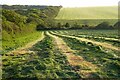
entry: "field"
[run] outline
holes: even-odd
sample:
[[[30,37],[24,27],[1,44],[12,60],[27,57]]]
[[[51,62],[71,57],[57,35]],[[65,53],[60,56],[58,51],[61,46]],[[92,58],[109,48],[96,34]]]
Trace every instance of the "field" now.
[[[120,44],[119,32],[117,29],[119,24],[118,19],[118,6],[87,7],[83,7],[65,8],[61,6],[57,6],[25,5],[3,5],[0,9],[2,21],[2,32],[0,38],[2,48],[0,48],[1,52],[0,57],[0,79],[7,80],[24,80],[22,79],[29,80],[40,80],[44,79],[51,80],[51,79],[79,80],[82,78],[89,78],[93,79],[99,78],[104,79],[116,78],[114,79],[120,78]]]
[[[109,25],[114,25],[118,20],[117,21],[118,17],[118,7],[116,6],[111,6],[107,7],[82,7],[78,8],[80,7],[74,8],[62,8],[59,12],[55,19],[57,24],[58,22],[59,24],[59,22],[63,24],[67,23],[67,22],[72,25],[76,23],[80,25],[84,25],[84,24],[92,26],[95,26],[103,22],[108,22],[111,24]]]
[[[119,74],[120,64],[120,59],[119,48],[120,41],[118,35],[118,31],[116,30],[54,30],[52,31],[44,31],[43,39],[42,39],[27,49],[26,48],[26,53],[22,54],[14,54],[14,52],[8,55],[3,55],[2,62],[3,60],[3,79],[13,79],[20,78],[18,79],[27,78],[39,79],[42,78],[52,78],[50,79],[59,78],[73,78],[77,79],[82,78],[120,78],[120,72]]]
[[[118,14],[117,10],[118,12],[118,7],[116,6],[110,6],[108,7],[88,7],[74,8],[62,8],[55,19],[69,20],[82,19],[117,19],[118,18],[117,14]]]
[[[24,35],[24,36],[12,38],[11,40],[11,38],[7,37],[4,38],[9,38],[8,40],[4,40],[3,38],[2,42],[2,47],[3,51],[2,54],[3,54],[12,50],[15,50],[16,48],[24,46],[28,43],[37,39],[40,37],[41,37],[41,32],[35,32],[33,33]]]

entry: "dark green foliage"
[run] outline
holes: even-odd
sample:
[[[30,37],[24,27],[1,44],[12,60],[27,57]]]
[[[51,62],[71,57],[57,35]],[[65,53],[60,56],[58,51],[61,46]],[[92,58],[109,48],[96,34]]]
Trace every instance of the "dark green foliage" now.
[[[57,25],[60,30],[62,27],[61,23],[58,23]]]
[[[16,13],[16,12],[11,10],[7,10],[3,9],[2,11],[2,15],[5,16],[6,20],[11,21],[9,22],[14,22],[16,25],[21,26],[22,23],[23,25],[26,21],[26,17]]]
[[[21,39],[30,34],[35,33],[36,33],[37,30],[48,29],[49,29],[54,26],[53,23],[54,25],[54,21],[53,19],[57,14],[59,12],[60,6],[54,6],[56,7],[48,6],[35,6],[19,5],[13,5],[11,6],[3,5],[3,8],[4,9],[0,10],[2,13],[2,28],[3,32],[2,30],[3,38],[2,36],[3,46],[3,50],[8,49],[8,50],[15,47],[19,47],[15,45],[17,44],[17,42],[20,46],[21,45],[24,43],[28,42],[30,41],[24,41],[22,40],[20,41],[17,40],[17,38],[21,38]],[[24,42],[21,44],[22,43],[19,44],[19,42],[23,42],[22,41],[23,41]],[[8,42],[9,40],[9,44]]]
[[[103,22],[99,24],[94,28],[97,29],[113,29],[108,22]]]
[[[65,27],[69,29],[70,27],[69,23],[67,23],[66,22]]]
[[[45,24],[39,24],[38,26],[37,24],[36,30],[43,30],[47,28],[47,25]]]
[[[114,24],[114,28],[117,29],[119,29],[120,31],[120,21],[118,21],[118,22]]]
[[[36,9],[45,9],[47,6],[34,5],[9,5],[11,6],[7,5],[2,5],[2,8],[12,10],[20,10],[33,9],[33,8]]]
[[[83,30],[86,24],[88,27],[87,29],[94,29],[97,25],[102,23],[105,22],[109,23],[109,25],[110,27],[106,28],[109,29],[110,28],[110,30],[112,26],[113,29],[113,25],[119,20],[115,19],[83,19],[69,20],[56,20],[58,19],[55,20],[56,24],[58,23],[62,23],[60,24],[65,25],[66,23],[70,23],[68,24],[71,25],[72,30],[73,29],[82,29],[83,27]],[[64,28],[63,27],[63,29],[64,29]]]

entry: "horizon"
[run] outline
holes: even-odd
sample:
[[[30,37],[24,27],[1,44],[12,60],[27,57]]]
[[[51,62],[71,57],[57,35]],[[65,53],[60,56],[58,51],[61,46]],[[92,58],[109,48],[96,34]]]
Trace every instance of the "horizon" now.
[[[1,5],[41,5],[45,6],[43,5],[48,6],[62,6],[66,8],[67,6],[68,8],[71,7],[69,8],[74,7],[94,7],[109,6],[118,6],[118,4],[119,0],[113,0],[115,1],[111,0],[105,0],[107,1],[98,0],[91,0],[93,1],[85,0],[73,0],[75,1],[69,0],[69,2],[66,0],[67,1],[63,0],[56,0],[58,1],[54,0],[43,0],[45,1],[41,0],[36,0],[32,1],[34,0],[31,0],[27,1],[29,0],[24,0],[24,2],[21,0],[14,1],[8,0],[4,0],[6,1],[0,1]]]

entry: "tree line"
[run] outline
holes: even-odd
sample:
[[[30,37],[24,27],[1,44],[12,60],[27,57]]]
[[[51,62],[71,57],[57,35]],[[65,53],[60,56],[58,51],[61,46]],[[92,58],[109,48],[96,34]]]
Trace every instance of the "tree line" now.
[[[69,23],[61,24],[60,22],[58,23],[53,23],[52,21],[52,25],[49,25],[52,27],[47,27],[46,25],[42,24],[37,25],[36,29],[39,30],[44,30],[48,29],[46,30],[55,29],[119,29],[120,27],[120,21],[116,22],[114,25],[110,25],[109,22],[103,22],[95,26],[91,26],[86,24],[80,25],[76,23],[72,24],[72,25]]]

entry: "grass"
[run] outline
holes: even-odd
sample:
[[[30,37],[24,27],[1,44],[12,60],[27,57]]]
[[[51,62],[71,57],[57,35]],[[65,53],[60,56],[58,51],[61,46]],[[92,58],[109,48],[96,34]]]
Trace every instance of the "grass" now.
[[[82,74],[78,74],[75,70],[76,68],[76,70],[80,69],[81,70],[87,71],[91,70],[89,68],[85,66],[80,66],[83,64],[76,66],[73,70],[73,66],[71,66],[68,62],[67,58],[55,45],[54,39],[45,34],[45,38],[34,45],[33,46],[30,50],[31,51],[33,51],[33,53],[24,54],[12,55],[3,55],[2,60],[2,75],[3,79],[15,79],[28,78],[28,77],[32,79],[49,78],[53,79],[58,78],[80,78]],[[120,65],[120,58],[118,57],[113,56],[115,55],[119,55],[119,53],[111,50],[110,49],[106,49],[100,46],[98,46],[89,42],[81,41],[74,38],[70,38],[66,37],[58,36],[59,34],[77,36],[81,35],[88,36],[93,36],[92,40],[93,39],[94,41],[94,37],[108,37],[117,39],[119,38],[117,35],[117,31],[113,30],[56,30],[51,32],[55,32],[58,37],[62,38],[69,47],[73,50],[75,55],[78,56],[82,56],[84,60],[90,62],[99,68],[98,70],[91,75],[91,77],[96,78],[118,78],[120,77],[119,73]],[[18,41],[19,40],[36,39],[41,36],[41,32],[38,32],[25,37],[15,39]],[[20,44],[24,44],[22,43],[18,43],[18,45]]]
[[[75,54],[79,56],[81,56],[86,60],[90,62],[91,62],[99,67],[99,69],[96,74],[97,75],[102,78],[102,77],[107,78],[111,78],[109,77],[114,78],[120,77],[119,74],[118,69],[119,71],[120,66],[119,59],[114,59],[114,57],[111,53],[115,54],[114,52],[110,51],[107,52],[103,49],[105,48],[101,48],[98,46],[89,44],[85,42],[82,42],[73,38],[62,37],[63,39],[72,50],[76,51]],[[114,68],[111,67],[114,66]],[[59,37],[61,37],[60,35]],[[93,77],[95,77],[94,75]]]
[[[30,78],[34,79],[47,78],[53,79],[58,78],[77,78],[80,76],[75,72],[73,71],[71,66],[68,63],[66,56],[65,56],[58,51],[58,49],[54,47],[53,41],[51,37],[46,36],[43,40],[34,45],[32,49],[31,47],[31,50],[37,53],[26,54],[22,55],[15,56],[17,55],[11,56],[3,56],[3,79],[7,79],[11,78],[13,79]]]
[[[9,40],[2,40],[2,43],[3,53],[5,53],[9,51],[13,50],[19,47],[21,47],[32,41],[33,41],[39,38],[40,36],[41,38],[41,32],[36,32],[28,34],[27,34],[23,36],[19,37],[16,37]]]
[[[57,31],[53,31],[59,34],[60,33],[64,35],[68,35],[77,36],[84,36],[82,37],[87,36],[85,37],[89,36],[87,37],[91,36],[96,37],[101,37],[114,38],[118,39],[119,38],[118,34],[118,30],[59,30]]]
[[[119,43],[120,43],[118,34],[118,30],[69,30],[67,31],[59,31],[57,32],[64,35],[68,34],[67,35],[77,36],[75,37],[85,38],[93,40],[100,42],[106,42],[111,44],[117,47],[119,47]],[[106,38],[112,38],[110,39],[104,39]],[[114,40],[114,39],[118,39],[119,40]],[[72,34],[69,34],[70,33]]]
[[[118,15],[118,7],[116,6],[110,6],[108,7],[87,7],[73,8],[62,8],[55,19],[69,20],[82,19],[117,19],[118,18],[117,13]]]
[[[114,38],[119,40],[118,31],[119,30],[61,30],[57,31],[52,31],[55,32],[57,34],[69,35],[78,37],[82,38],[80,37],[84,38],[94,40],[98,42],[102,42],[101,43],[105,42],[117,47],[119,47],[118,44],[119,46],[119,41],[107,40],[103,39],[106,38]],[[108,49],[104,49],[107,51],[114,55],[114,54],[118,56],[119,56],[119,52],[117,51],[112,50]],[[101,39],[99,39],[95,37],[104,37]]]
[[[118,20],[117,21],[118,17],[118,7],[116,6],[110,6],[106,7],[85,7],[69,8],[62,8],[58,14],[55,19],[56,23],[60,23],[59,22],[63,24],[68,23],[73,26],[77,23],[79,25],[88,25],[92,27],[97,25],[103,22],[109,22],[110,25],[114,25]]]

